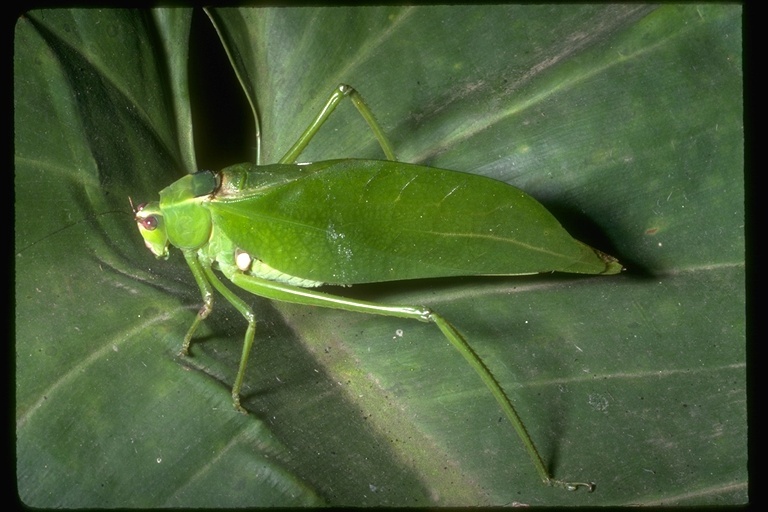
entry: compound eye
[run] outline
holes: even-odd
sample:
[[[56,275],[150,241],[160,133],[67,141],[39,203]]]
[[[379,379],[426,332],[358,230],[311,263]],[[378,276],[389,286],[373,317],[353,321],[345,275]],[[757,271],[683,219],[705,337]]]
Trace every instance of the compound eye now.
[[[156,216],[152,215],[145,218],[137,219],[145,230],[152,231],[156,229],[158,225],[158,221]]]

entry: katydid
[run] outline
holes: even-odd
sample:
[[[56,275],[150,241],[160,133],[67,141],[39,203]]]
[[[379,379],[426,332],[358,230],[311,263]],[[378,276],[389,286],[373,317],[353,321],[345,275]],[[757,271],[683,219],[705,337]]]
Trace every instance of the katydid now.
[[[255,317],[250,307],[223,284],[212,269],[217,269],[233,284],[253,294],[275,300],[434,323],[483,380],[521,439],[541,479],[547,484],[573,490],[584,487],[592,491],[594,483],[568,482],[552,478],[515,409],[498,382],[456,328],[431,308],[373,303],[330,294],[314,289],[324,284],[343,285],[451,276],[518,275],[555,271],[588,274],[616,274],[623,269],[616,259],[573,239],[541,204],[519,189],[497,180],[465,173],[397,162],[387,137],[358,93],[346,84],[337,87],[317,117],[276,165],[238,164],[216,172],[204,171],[183,177],[160,192],[160,200],[135,207],[135,219],[147,247],[157,258],[168,259],[170,244],[181,250],[202,293],[203,305],[184,338],[181,353],[187,356],[194,331],[212,310],[214,288],[248,320],[242,355],[232,389],[234,407],[245,414],[239,397],[255,332]],[[342,159],[304,164],[294,163],[321,126],[345,96],[350,99],[371,128],[387,160]]]

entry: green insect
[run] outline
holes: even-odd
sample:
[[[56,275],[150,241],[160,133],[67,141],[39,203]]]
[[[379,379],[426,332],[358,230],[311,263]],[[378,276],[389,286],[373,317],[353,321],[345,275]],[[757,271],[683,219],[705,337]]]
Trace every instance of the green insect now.
[[[240,393],[255,332],[255,317],[249,306],[222,283],[212,269],[217,269],[233,284],[253,294],[275,300],[434,323],[480,376],[519,435],[544,483],[572,490],[585,487],[591,491],[595,484],[553,480],[515,409],[495,378],[463,337],[446,319],[426,307],[379,304],[316,291],[323,284],[343,285],[454,276],[517,275],[556,271],[587,274],[617,274],[623,269],[616,259],[573,239],[541,204],[520,190],[502,182],[470,174],[396,162],[390,143],[359,94],[346,84],[336,88],[319,115],[277,165],[238,164],[216,173],[205,171],[183,177],[160,192],[160,200],[135,207],[135,219],[147,247],[157,258],[168,259],[170,244],[181,250],[202,293],[203,304],[183,341],[181,353],[187,356],[194,331],[212,310],[214,288],[248,320],[240,365],[231,391],[235,409],[246,412],[240,403]],[[352,100],[380,143],[387,160],[342,159],[305,164],[293,163],[344,97]]]

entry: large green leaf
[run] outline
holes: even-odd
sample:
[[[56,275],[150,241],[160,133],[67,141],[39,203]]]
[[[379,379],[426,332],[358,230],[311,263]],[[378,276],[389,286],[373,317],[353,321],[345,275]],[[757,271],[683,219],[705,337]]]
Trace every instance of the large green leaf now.
[[[629,270],[615,277],[534,276],[522,278],[446,280],[341,289],[337,292],[389,303],[430,305],[458,326],[508,392],[556,478],[595,480],[596,493],[569,493],[541,485],[522,447],[485,387],[432,325],[248,299],[261,321],[243,393],[248,417],[233,411],[229,391],[236,370],[245,323],[223,300],[206,322],[189,360],[175,355],[201,299],[178,252],[167,262],[154,260],[139,240],[126,198],[145,200],[195,166],[186,64],[191,11],[46,10],[29,12],[17,21],[14,52],[17,486],[29,506],[88,507],[339,505],[688,504],[744,503],[747,498],[746,446],[741,15],[738,5],[644,7],[639,5],[324,8],[217,10],[210,13],[259,118],[263,162],[274,162],[285,152],[339,82],[350,83],[363,93],[403,160],[482,174],[513,183],[540,199],[579,238],[621,258]],[[343,105],[301,158],[380,157],[380,150],[351,105]]]

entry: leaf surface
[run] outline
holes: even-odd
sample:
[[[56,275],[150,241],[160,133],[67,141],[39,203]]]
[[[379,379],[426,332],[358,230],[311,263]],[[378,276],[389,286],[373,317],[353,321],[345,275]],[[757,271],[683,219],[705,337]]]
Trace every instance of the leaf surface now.
[[[211,14],[258,117],[262,163],[275,162],[287,151],[338,83],[350,83],[363,94],[403,161],[485,175],[511,183],[541,201],[576,238],[618,257],[630,270],[614,277],[537,276],[408,282],[338,289],[338,293],[381,302],[433,307],[459,328],[508,392],[556,478],[595,480],[596,493],[570,493],[542,486],[517,438],[479,379],[432,325],[267,302],[247,295],[260,321],[243,394],[249,417],[233,412],[230,395],[246,323],[220,299],[187,360],[176,355],[201,300],[179,252],[167,262],[154,260],[140,241],[127,201],[155,200],[159,190],[208,161],[201,123],[192,126],[191,111],[203,109],[191,96],[186,72],[192,11],[50,10],[28,12],[17,21],[14,35],[16,484],[24,504],[36,507],[224,507],[315,504],[404,506],[733,504],[747,502],[741,9],[736,6],[456,6],[213,10]],[[381,158],[379,147],[351,105],[342,104],[302,159]]]

